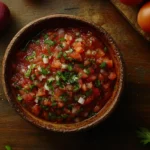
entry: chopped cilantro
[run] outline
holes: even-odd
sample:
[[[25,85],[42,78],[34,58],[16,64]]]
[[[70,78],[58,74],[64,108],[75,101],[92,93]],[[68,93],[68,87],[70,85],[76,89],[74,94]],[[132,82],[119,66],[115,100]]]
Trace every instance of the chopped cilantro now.
[[[72,71],[73,69],[72,65],[70,64],[69,63],[67,67],[69,71]]]
[[[80,88],[78,83],[77,82],[74,86],[74,91],[78,91]]]
[[[65,52],[67,53],[72,53],[73,51],[74,50],[70,48],[70,49]]]
[[[90,74],[90,70],[89,69],[85,69],[83,70],[86,74]]]
[[[69,116],[67,114],[63,114],[62,113],[61,118],[65,119]]]
[[[88,97],[92,94],[92,93],[93,92],[91,88],[90,90],[86,91],[85,96]]]
[[[61,42],[66,41],[65,38],[60,38],[60,40]]]
[[[104,47],[104,52],[107,52],[108,50],[108,48],[106,47]]]
[[[63,56],[66,60],[67,58],[67,54],[65,53],[63,53]]]
[[[48,34],[45,34],[44,37],[44,39],[47,39],[49,37]]]
[[[96,114],[98,113],[92,112],[88,114],[90,115],[88,116],[89,118],[95,115]]]
[[[35,74],[32,74],[30,78],[32,81],[35,80],[36,77]]]
[[[41,107],[42,109],[47,111],[48,109],[49,111],[49,107],[44,105],[41,105]]]
[[[52,102],[51,106],[53,107],[57,105],[57,102]]]
[[[54,41],[50,40],[46,40],[45,39],[44,44],[46,44],[50,47],[51,46],[53,46],[57,43]]]
[[[25,75],[25,77],[29,78],[30,75],[32,71],[35,67],[37,65],[34,64],[30,65],[30,66],[26,72]]]
[[[96,80],[95,83],[95,85],[98,89],[101,85],[101,84],[100,80]]]
[[[61,58],[63,54],[63,53],[64,52],[60,51],[57,56],[57,58]]]
[[[57,118],[56,114],[52,113],[49,112],[48,117],[49,119],[54,120]]]
[[[46,68],[41,68],[41,72],[40,73],[44,75],[46,75],[50,73],[50,71]]]
[[[5,150],[12,150],[11,146],[7,145],[5,146]]]
[[[60,97],[60,98],[63,102],[67,102],[69,97],[70,96],[66,93],[63,93]]]
[[[106,62],[102,62],[100,66],[100,68],[104,69],[104,67],[105,69],[107,65]]]
[[[33,50],[32,54],[26,57],[26,61],[27,59],[28,61],[35,58],[36,54],[35,50],[34,52]]]
[[[17,95],[17,100],[20,101],[22,101],[23,98],[20,96],[20,94]]]
[[[36,87],[34,84],[31,84],[29,87],[31,91]]]

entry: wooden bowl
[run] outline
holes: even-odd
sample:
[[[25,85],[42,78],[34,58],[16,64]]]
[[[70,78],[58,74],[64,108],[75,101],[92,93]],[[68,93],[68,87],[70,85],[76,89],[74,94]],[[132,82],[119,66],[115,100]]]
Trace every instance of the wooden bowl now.
[[[124,69],[122,59],[120,55],[120,53],[113,40],[104,29],[95,25],[94,24],[77,17],[69,15],[63,15],[59,14],[57,15],[52,15],[41,18],[30,23],[21,29],[14,37],[11,41],[6,50],[3,61],[2,72],[2,79],[4,91],[8,100],[19,114],[25,119],[32,123],[33,124],[39,127],[49,130],[61,132],[69,132],[78,131],[92,127],[100,123],[104,120],[111,114],[119,100],[121,94],[123,89],[124,81]],[[46,121],[36,117],[33,115],[18,103],[13,92],[12,88],[10,84],[10,80],[12,72],[12,68],[10,67],[13,59],[14,59],[16,51],[30,39],[38,33],[44,29],[49,28],[59,28],[62,27],[87,27],[96,32],[98,37],[99,38],[109,47],[111,56],[114,62],[115,68],[116,68],[117,78],[116,84],[113,93],[111,97],[102,109],[94,116],[90,118],[78,123],[68,124],[58,124]]]

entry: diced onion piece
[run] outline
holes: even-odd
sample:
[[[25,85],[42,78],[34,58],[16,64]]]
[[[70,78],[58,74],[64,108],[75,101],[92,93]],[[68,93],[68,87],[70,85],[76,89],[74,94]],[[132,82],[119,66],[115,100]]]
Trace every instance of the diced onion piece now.
[[[59,35],[64,34],[64,32],[65,32],[63,28],[62,28],[57,31]]]
[[[35,103],[38,103],[38,98],[36,97],[35,101],[34,99]]]
[[[81,34],[78,32],[76,32],[76,36],[79,36]]]
[[[72,110],[72,114],[73,114],[77,113],[78,109],[75,107],[73,107]]]
[[[44,86],[45,90],[49,91],[50,90],[47,84],[46,85],[46,82]]]
[[[78,42],[82,42],[83,39],[82,38],[78,38],[74,41]]]
[[[48,82],[51,82],[55,80],[55,78],[54,77],[50,77],[48,80]]]
[[[78,103],[82,104],[83,105],[85,101],[85,99],[81,97],[80,97],[78,101]]]
[[[29,69],[31,65],[26,66],[29,68],[27,69]]]
[[[43,63],[46,64],[48,64],[48,60],[49,61],[47,57],[44,57],[43,59]]]
[[[62,69],[65,69],[69,66],[67,64],[62,64]]]
[[[63,42],[62,45],[64,47],[66,47],[66,42]]]
[[[42,75],[40,76],[39,77],[40,82],[41,81],[47,77],[43,75]]]
[[[91,55],[91,50],[87,50],[86,55]]]
[[[91,89],[93,86],[92,82],[86,84],[87,86],[87,88]]]
[[[56,76],[56,81],[59,81],[60,77],[59,79],[59,76]]]
[[[24,73],[25,73],[25,69],[21,69],[21,72]]]
[[[96,51],[92,51],[92,55],[96,55]]]
[[[41,71],[42,70],[40,66],[38,66],[37,70],[38,68],[38,71]]]

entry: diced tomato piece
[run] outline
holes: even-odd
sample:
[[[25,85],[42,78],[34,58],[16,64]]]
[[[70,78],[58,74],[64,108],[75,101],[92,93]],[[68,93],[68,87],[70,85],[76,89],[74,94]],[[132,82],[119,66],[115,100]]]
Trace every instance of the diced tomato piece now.
[[[69,54],[70,57],[76,60],[81,61],[82,61],[82,58],[80,54],[76,52],[73,52]]]
[[[58,108],[60,108],[64,107],[64,103],[62,102],[58,102]]]
[[[100,108],[100,106],[96,105],[93,110],[95,113],[99,112]]]
[[[61,68],[61,64],[60,60],[53,60],[52,65],[51,63],[51,68],[56,68],[57,69]]]
[[[116,74],[113,72],[111,72],[108,77],[111,81],[112,80],[116,79]]]
[[[43,101],[43,105],[47,106],[51,106],[51,101],[47,99],[46,99]]]
[[[92,75],[88,77],[87,80],[88,82],[95,81],[97,77],[94,75]]]
[[[105,91],[109,91],[108,90],[110,86],[110,83],[107,83],[103,84],[103,87]]]
[[[106,57],[103,61],[106,63],[108,68],[112,68],[113,66],[113,61],[107,58]]]
[[[45,96],[46,94],[46,92],[44,88],[39,88],[41,89],[38,89],[36,96]]]
[[[96,97],[100,96],[100,90],[97,88],[93,88],[93,95]]]
[[[35,94],[33,93],[24,93],[26,94],[22,95],[22,97],[26,103],[32,102],[34,99]]]
[[[35,104],[32,108],[32,113],[36,116],[38,116],[40,113],[41,109],[39,105]]]
[[[87,98],[86,99],[84,103],[84,105],[88,105],[89,104],[94,100],[94,96],[92,95]]]

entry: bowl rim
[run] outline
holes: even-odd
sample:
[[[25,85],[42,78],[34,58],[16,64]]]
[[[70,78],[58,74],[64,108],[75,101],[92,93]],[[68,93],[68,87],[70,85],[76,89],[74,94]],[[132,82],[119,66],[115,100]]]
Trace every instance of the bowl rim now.
[[[37,126],[41,128],[46,129],[51,131],[64,132],[74,132],[83,130],[91,128],[105,120],[114,110],[119,101],[121,95],[124,87],[125,75],[125,70],[123,58],[121,53],[113,39],[108,33],[108,32],[101,27],[92,22],[88,21],[81,17],[73,16],[75,15],[61,14],[53,14],[55,15],[50,15],[43,17],[40,18],[33,21],[32,21],[19,30],[16,34],[12,39],[8,45],[5,52],[3,59],[2,66],[2,83],[4,91],[6,98],[12,106],[24,119]],[[83,126],[77,126],[79,128],[76,128],[76,125],[74,128],[64,128],[66,129],[61,128],[57,128],[53,126],[49,125],[49,126],[41,124],[39,121],[34,121],[34,118],[37,118],[39,120],[40,118],[31,116],[25,112],[21,112],[19,108],[15,105],[8,92],[6,79],[5,78],[6,67],[7,65],[6,63],[9,57],[9,54],[12,48],[13,44],[15,44],[17,38],[19,37],[27,30],[32,26],[33,26],[46,20],[49,20],[55,18],[66,18],[72,20],[79,21],[82,23],[84,23],[104,34],[106,38],[108,43],[111,45],[113,45],[113,52],[114,50],[118,58],[118,62],[120,66],[120,70],[119,85],[118,90],[116,93],[114,102],[110,105],[109,109],[106,110],[104,114],[100,117],[98,119],[86,124]],[[75,125],[81,123],[81,122],[77,123],[73,123],[74,126]],[[90,117],[89,120],[92,118],[94,117]],[[22,107],[22,111],[24,111],[23,109]],[[106,105],[105,103],[104,107]],[[72,124],[68,124],[71,125],[73,125]],[[62,125],[64,124],[59,124]]]

